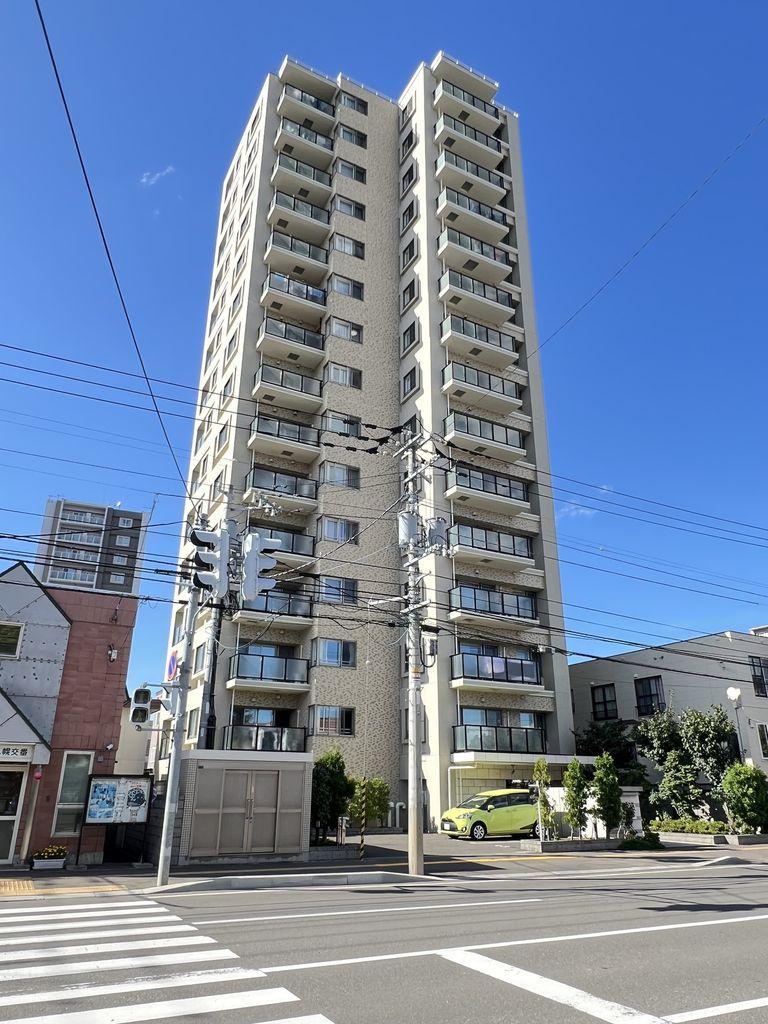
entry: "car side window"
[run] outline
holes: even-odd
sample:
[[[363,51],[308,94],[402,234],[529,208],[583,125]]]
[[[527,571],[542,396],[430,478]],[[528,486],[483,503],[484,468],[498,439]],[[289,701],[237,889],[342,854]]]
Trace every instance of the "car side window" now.
[[[514,795],[510,795],[509,799],[509,803],[511,806],[526,805],[530,803],[531,801],[527,794],[516,794]]]
[[[488,800],[488,810],[494,810],[508,806],[508,796],[498,796]]]

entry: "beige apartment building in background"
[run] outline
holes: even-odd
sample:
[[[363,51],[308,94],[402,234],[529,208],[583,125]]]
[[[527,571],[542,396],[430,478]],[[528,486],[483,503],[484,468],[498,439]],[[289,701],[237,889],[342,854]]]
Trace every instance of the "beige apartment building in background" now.
[[[190,764],[204,747],[232,754],[231,764],[292,763],[339,745],[351,773],[385,778],[395,804],[405,801],[406,684],[403,623],[397,602],[368,604],[404,593],[396,514],[402,489],[402,464],[392,457],[408,431],[424,430],[421,515],[447,520],[453,557],[424,557],[425,641],[423,767],[427,826],[434,827],[449,804],[481,788],[530,777],[534,761],[544,753],[556,778],[574,747],[532,284],[517,116],[495,102],[497,83],[440,52],[430,64],[421,64],[396,102],[340,74],[335,80],[288,58],[266,79],[224,179],[189,482],[194,504],[215,528],[227,521],[280,538],[276,588],[254,602],[235,600],[229,612],[202,611],[191,651],[181,651],[182,611],[173,620],[169,647],[192,661],[186,745]],[[263,812],[279,803],[272,789],[260,797]],[[160,748],[159,774],[164,771],[167,740]],[[182,558],[193,550],[182,540]]]

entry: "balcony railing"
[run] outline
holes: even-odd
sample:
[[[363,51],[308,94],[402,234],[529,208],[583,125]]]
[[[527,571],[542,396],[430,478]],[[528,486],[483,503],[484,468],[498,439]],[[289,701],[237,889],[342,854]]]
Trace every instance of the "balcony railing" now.
[[[307,376],[298,372],[287,370],[264,363],[260,367],[256,372],[254,378],[254,387],[262,382],[311,395],[319,398],[322,390],[322,382],[315,378]]]
[[[485,146],[497,152],[501,152],[501,144],[500,140],[459,121],[448,114],[444,114],[438,121],[435,128],[435,135],[439,135],[443,125],[453,131]]]
[[[281,129],[289,134],[294,135],[328,150],[333,150],[333,139],[327,136],[305,127],[287,118],[282,118],[280,124]]]
[[[441,291],[449,285],[512,309],[514,306],[512,294],[454,270],[449,270],[441,278],[439,282],[439,290]]]
[[[313,480],[287,473],[254,468],[246,475],[245,489],[253,488],[265,490],[282,495],[313,500],[317,498],[317,483]]]
[[[283,95],[288,95],[309,106],[313,107],[319,111],[331,117],[335,117],[335,109],[334,105],[289,84],[286,84],[283,89]]]
[[[445,151],[440,154],[436,163],[436,169],[438,173],[444,164],[449,164],[462,171],[486,181],[490,184],[503,189],[506,188],[503,176],[459,155],[449,151]]]
[[[510,256],[505,250],[475,238],[465,233],[456,230],[451,227],[442,232],[438,239],[438,250],[447,242],[452,243],[468,251],[507,266],[511,266]]]
[[[251,423],[250,430],[251,436],[258,434],[279,438],[283,440],[313,445],[319,445],[319,432],[317,428],[270,416],[258,415]]]
[[[534,661],[496,656],[486,656],[462,653],[451,656],[451,679],[469,679],[492,682],[519,683],[534,685],[541,685],[539,664]]]
[[[229,664],[229,679],[250,679],[271,682],[307,683],[308,678],[308,661],[304,659],[266,656],[253,654],[239,653],[230,657]]]
[[[328,251],[321,247],[278,231],[272,231],[268,243],[300,256],[326,264],[328,260]]]
[[[495,422],[460,413],[453,413],[444,419],[444,436],[453,431],[465,434],[485,440],[507,445],[514,448],[523,449],[525,445],[523,434],[517,430]]]
[[[265,286],[278,291],[321,305],[326,305],[326,290],[318,288],[276,272],[271,272],[265,280]]]
[[[499,118],[499,110],[497,106],[484,100],[453,84],[445,79],[443,79],[440,84],[439,88],[465,103],[472,106],[485,113],[493,117]]]
[[[262,324],[262,332],[321,351],[324,349],[324,337],[320,333],[283,322],[271,317],[266,317]]]
[[[458,466],[455,470],[451,470],[446,474],[447,482],[447,489],[458,486],[524,502],[528,502],[528,488],[524,482],[507,476],[464,466]]]
[[[284,153],[278,155],[275,167],[280,166],[299,175],[309,178],[319,183],[330,187],[331,183],[331,175],[327,172]]]
[[[448,535],[451,546],[460,545],[480,550],[525,558],[532,558],[532,546],[530,538],[522,535],[513,535],[483,528],[460,524],[456,524],[449,530]]]
[[[314,552],[315,539],[308,535],[275,528],[267,528],[260,525],[252,532],[256,532],[263,538],[281,541],[277,554],[285,553],[312,556]]]
[[[323,208],[306,201],[287,194],[277,190],[274,195],[273,205],[295,212],[299,214],[326,224],[330,222],[330,213]]]
[[[446,188],[438,195],[437,202],[438,206],[444,200],[501,225],[506,225],[506,216],[503,212],[467,196],[450,188]]]
[[[509,398],[520,399],[520,386],[515,382],[494,374],[489,373],[460,363],[451,362],[443,368],[442,377],[444,384],[454,381],[478,387]]]
[[[264,751],[269,752],[306,752],[306,729],[297,727],[282,727],[239,725],[231,725],[224,728],[223,749],[230,750]]]
[[[512,336],[457,315],[453,314],[445,318],[442,324],[442,334],[444,338],[451,330],[484,343],[490,344],[512,353],[517,351],[517,340]]]
[[[534,595],[485,590],[463,585],[461,585],[450,591],[450,607],[452,611],[465,611],[481,614],[508,616],[517,618],[536,619],[536,603]]]
[[[276,616],[285,615],[303,617],[310,617],[312,613],[312,599],[300,594],[293,594],[276,588],[251,600],[242,601],[242,609]]]
[[[453,726],[454,752],[473,752],[520,753],[538,754],[546,752],[546,738],[544,730],[518,727],[492,726],[461,726]]]

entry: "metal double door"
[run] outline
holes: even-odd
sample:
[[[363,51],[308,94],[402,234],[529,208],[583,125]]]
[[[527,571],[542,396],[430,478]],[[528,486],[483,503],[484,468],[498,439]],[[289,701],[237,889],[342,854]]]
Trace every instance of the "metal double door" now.
[[[208,768],[198,774],[190,855],[232,855],[254,853],[273,853],[276,849],[278,809],[280,796],[280,773],[276,770],[260,770],[229,768]]]

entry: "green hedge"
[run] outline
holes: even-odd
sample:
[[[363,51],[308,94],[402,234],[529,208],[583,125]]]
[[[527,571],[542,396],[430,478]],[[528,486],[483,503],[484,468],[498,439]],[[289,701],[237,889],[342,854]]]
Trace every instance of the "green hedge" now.
[[[727,823],[718,821],[704,820],[692,817],[677,819],[664,817],[650,821],[650,829],[655,832],[685,833],[694,834],[706,834],[710,835],[727,833],[729,831]]]

